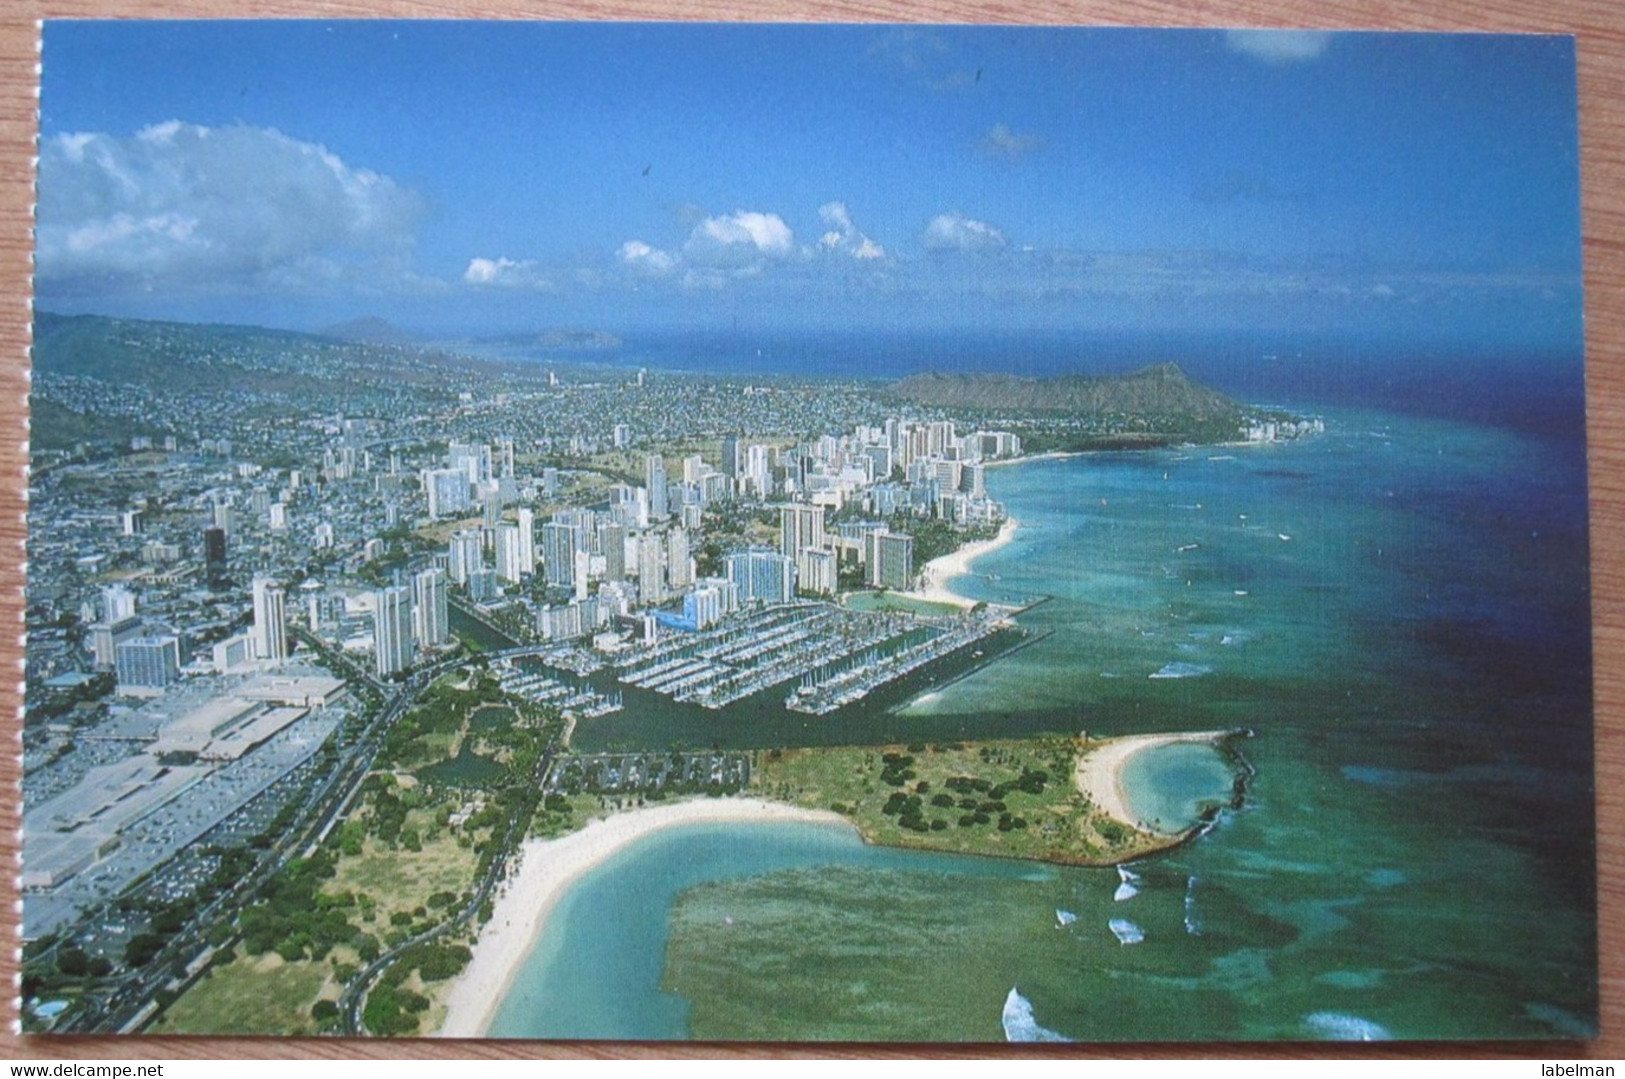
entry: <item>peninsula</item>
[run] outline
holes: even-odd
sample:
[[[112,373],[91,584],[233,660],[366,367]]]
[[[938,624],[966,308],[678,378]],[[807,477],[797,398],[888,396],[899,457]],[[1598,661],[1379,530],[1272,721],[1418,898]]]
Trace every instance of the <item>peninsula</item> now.
[[[1125,738],[1053,737],[881,747],[824,747],[768,751],[755,773],[755,790],[767,797],[809,808],[832,810],[853,822],[868,843],[1084,866],[1115,865],[1181,844],[1202,829],[1217,807],[1239,804],[1247,771],[1228,744],[1239,730],[1139,735]],[[1230,790],[1213,792],[1208,811],[1190,821],[1153,825],[1138,819],[1125,785],[1125,769],[1141,753],[1180,743],[1208,744],[1232,764],[1236,780]]]

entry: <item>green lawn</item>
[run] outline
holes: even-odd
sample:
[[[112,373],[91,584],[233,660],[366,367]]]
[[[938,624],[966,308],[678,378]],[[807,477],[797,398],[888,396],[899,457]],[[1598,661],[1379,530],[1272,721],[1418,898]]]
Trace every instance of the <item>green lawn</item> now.
[[[984,742],[875,747],[835,747],[782,750],[766,753],[754,776],[755,789],[764,796],[818,809],[833,809],[851,818],[867,840],[878,844],[1086,865],[1115,864],[1168,845],[1168,839],[1144,834],[1111,820],[1086,801],[1076,788],[1073,775],[1077,757],[1094,744],[1066,736]]]
[[[963,609],[954,605],[902,596],[893,593],[861,592],[848,594],[845,598],[845,605],[851,610],[863,612],[889,611],[928,616],[941,616],[961,613]]]
[[[157,1034],[218,1035],[264,1034],[293,1035],[314,1033],[316,1025],[309,1013],[327,980],[328,964],[309,962],[286,963],[272,953],[255,959],[238,959],[210,971],[193,988],[176,1001],[150,1030]]]

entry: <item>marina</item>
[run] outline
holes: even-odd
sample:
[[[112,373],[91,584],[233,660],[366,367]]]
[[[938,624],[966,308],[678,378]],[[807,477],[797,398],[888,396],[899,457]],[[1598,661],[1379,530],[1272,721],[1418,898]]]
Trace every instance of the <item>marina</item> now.
[[[747,613],[713,629],[672,638],[619,660],[619,682],[713,711],[750,696],[799,679],[801,684],[786,698],[787,709],[821,716],[858,701],[932,662],[969,647],[1009,625],[1003,618],[985,613],[942,618],[930,618],[892,612],[858,612],[825,603],[800,603]]]

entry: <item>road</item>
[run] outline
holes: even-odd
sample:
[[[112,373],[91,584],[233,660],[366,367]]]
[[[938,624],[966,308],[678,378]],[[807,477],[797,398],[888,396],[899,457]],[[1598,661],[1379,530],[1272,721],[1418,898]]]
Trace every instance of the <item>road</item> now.
[[[101,1001],[81,1010],[56,1029],[56,1033],[85,1033],[118,1030],[133,1023],[138,1030],[160,1012],[142,1016],[160,992],[176,981],[176,969],[190,967],[214,946],[208,942],[225,926],[228,932],[237,913],[252,902],[260,889],[294,857],[312,853],[337,821],[341,820],[366,776],[388,731],[415,702],[424,689],[443,674],[471,661],[465,656],[452,657],[422,669],[397,686],[382,682],[343,657],[331,652],[323,643],[295,628],[295,634],[323,655],[328,663],[388,695],[382,708],[324,779],[313,786],[297,819],[270,847],[251,873],[198,912],[149,963],[114,980],[100,995]],[[196,972],[182,981],[182,988],[196,978]]]

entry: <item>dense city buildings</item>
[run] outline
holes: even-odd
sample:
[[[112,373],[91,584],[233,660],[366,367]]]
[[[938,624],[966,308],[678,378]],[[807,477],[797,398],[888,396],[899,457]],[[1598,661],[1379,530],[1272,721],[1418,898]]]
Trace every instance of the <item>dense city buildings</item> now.
[[[197,888],[198,869],[277,819],[314,821],[365,775],[366,731],[388,729],[394,693],[413,693],[415,671],[470,668],[479,633],[547,652],[551,675],[503,667],[505,682],[581,716],[620,709],[620,694],[581,684],[581,671],[706,710],[754,695],[819,715],[980,641],[999,624],[990,616],[849,613],[838,605],[856,591],[916,587],[914,529],[930,528],[939,554],[990,530],[1004,514],[986,495],[982,464],[1021,452],[1015,436],[887,410],[864,384],[752,384],[642,373],[636,380],[516,367],[471,368],[413,353],[202,330],[134,329],[164,374],[109,390],[98,378],[38,367],[37,392],[90,418],[112,437],[36,446],[30,536],[24,936],[64,933],[115,958],[135,929],[106,913],[105,900],[152,873],[179,897]],[[167,365],[193,362],[304,381],[307,396],[255,403],[228,388],[170,377]],[[99,492],[94,512],[81,501],[85,488]]]

